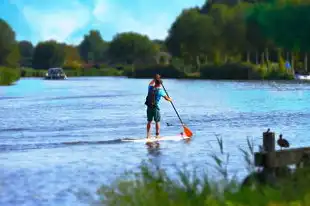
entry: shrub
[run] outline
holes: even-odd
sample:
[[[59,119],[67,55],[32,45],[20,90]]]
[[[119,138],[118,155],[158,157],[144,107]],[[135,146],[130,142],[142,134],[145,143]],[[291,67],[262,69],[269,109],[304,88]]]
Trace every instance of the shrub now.
[[[64,70],[76,70],[81,69],[81,64],[79,62],[73,61],[74,62],[69,62],[64,64],[63,67]]]
[[[228,63],[230,64],[218,65],[219,66],[213,65],[205,65],[201,67],[201,76],[202,78],[211,79],[240,79],[245,80],[252,76],[256,76],[253,74],[254,68],[254,66],[250,64],[242,63]]]
[[[158,72],[162,77],[167,78],[180,78],[185,77],[185,73],[179,70],[175,67],[172,65],[149,65],[151,66],[146,66],[135,68],[134,72],[132,75],[132,77],[139,78],[153,78]]]
[[[45,77],[45,75],[47,71],[48,70],[40,70],[29,68],[22,68],[21,71],[21,77]]]
[[[10,85],[19,80],[20,78],[20,71],[19,69],[3,67],[0,67],[0,85],[5,86]]]

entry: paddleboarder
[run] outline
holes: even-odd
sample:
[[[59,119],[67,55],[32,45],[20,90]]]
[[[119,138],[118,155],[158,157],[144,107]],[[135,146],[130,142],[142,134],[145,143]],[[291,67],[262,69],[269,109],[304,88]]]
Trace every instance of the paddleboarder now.
[[[156,129],[156,138],[159,138],[160,124],[161,115],[160,114],[160,105],[159,103],[162,96],[165,100],[166,100],[171,102],[172,100],[165,92],[161,87],[162,82],[161,78],[159,74],[156,74],[155,78],[149,83],[148,90],[148,94],[146,98],[145,104],[147,105],[147,138],[151,138],[150,132],[151,124],[153,120],[155,121]]]

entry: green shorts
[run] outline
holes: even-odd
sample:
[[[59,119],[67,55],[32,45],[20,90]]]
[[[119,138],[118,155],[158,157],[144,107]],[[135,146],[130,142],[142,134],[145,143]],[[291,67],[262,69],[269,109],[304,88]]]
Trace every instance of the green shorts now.
[[[150,122],[154,119],[155,122],[160,122],[160,109],[156,107],[154,108],[152,108],[148,107],[147,110],[147,121]]]

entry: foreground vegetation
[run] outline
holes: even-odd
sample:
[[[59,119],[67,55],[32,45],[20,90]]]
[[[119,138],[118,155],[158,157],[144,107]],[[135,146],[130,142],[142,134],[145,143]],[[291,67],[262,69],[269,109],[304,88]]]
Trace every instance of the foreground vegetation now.
[[[172,178],[167,175],[164,170],[150,164],[143,163],[140,172],[134,173],[130,173],[111,184],[102,186],[98,191],[103,205],[133,205],[155,205],[179,205],[177,206],[188,205],[237,206],[293,206],[310,205],[310,185],[308,184],[310,180],[310,168],[299,169],[289,173],[286,169],[281,170],[286,172],[279,173],[276,183],[264,183],[262,178],[252,178],[256,176],[250,176],[251,183],[241,185],[236,179],[228,179],[227,166],[227,162],[229,159],[229,154],[224,154],[222,145],[221,152],[219,156],[213,155],[212,156],[216,163],[216,169],[223,177],[216,180],[212,179],[206,174],[203,176],[196,175],[199,174],[188,170],[178,170],[178,178]],[[250,151],[242,150],[250,172],[255,169],[251,160],[253,153],[253,145],[248,143]],[[221,145],[223,141],[219,141]]]
[[[131,77],[152,77],[155,71],[163,73],[163,77],[182,78],[231,79],[292,79],[295,71],[302,73],[307,73],[308,65],[307,58],[310,47],[308,39],[309,33],[308,27],[309,23],[310,3],[306,0],[266,0],[216,1],[205,1],[201,7],[185,8],[177,17],[171,26],[165,39],[161,40],[152,40],[146,35],[133,32],[117,33],[111,41],[105,41],[98,30],[91,30],[77,46],[51,40],[40,41],[36,46],[26,40],[16,41],[14,31],[6,21],[0,19],[0,50],[0,65],[11,68],[23,67],[32,68],[39,72],[28,72],[26,76],[39,75],[41,69],[46,70],[52,67],[62,67],[67,70],[68,76],[93,75],[123,75]],[[291,66],[287,66],[288,61]]]
[[[17,69],[13,69],[4,67],[0,67],[0,86],[7,86],[12,84],[19,80],[20,76],[20,71]]]

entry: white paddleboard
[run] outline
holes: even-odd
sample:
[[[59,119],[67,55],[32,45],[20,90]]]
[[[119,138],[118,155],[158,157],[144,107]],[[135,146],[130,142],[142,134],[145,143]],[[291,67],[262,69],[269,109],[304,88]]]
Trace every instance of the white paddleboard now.
[[[141,138],[137,139],[131,138],[122,139],[121,141],[134,142],[149,142],[166,141],[176,141],[187,140],[191,138],[192,137],[188,137],[184,135],[183,136],[179,135],[176,135],[172,136],[164,136],[157,138],[153,137],[146,139],[148,138]]]

